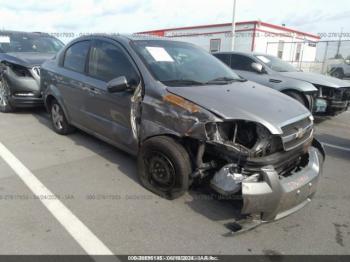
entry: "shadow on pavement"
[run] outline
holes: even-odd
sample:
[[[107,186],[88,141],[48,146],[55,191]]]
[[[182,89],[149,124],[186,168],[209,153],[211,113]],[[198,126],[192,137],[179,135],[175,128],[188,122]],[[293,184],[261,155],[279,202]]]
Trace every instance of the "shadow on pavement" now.
[[[207,184],[202,187],[198,186],[194,186],[189,193],[193,199],[185,203],[191,208],[191,209],[200,214],[211,220],[219,222],[224,222],[238,220],[242,218],[240,211],[242,207],[242,199],[238,196],[236,200],[233,196],[229,199],[225,199],[217,194]]]
[[[316,137],[323,143],[324,143],[349,149],[350,149],[350,139],[339,137],[333,135],[327,134],[320,134]],[[349,160],[350,158],[350,151],[342,150],[344,149],[329,146],[325,145],[326,154],[337,158],[341,158],[345,160]]]
[[[115,147],[104,142],[80,130],[76,130],[73,134],[68,135],[67,138],[71,139],[77,146],[81,146],[86,148],[110,162],[117,165],[119,170],[126,175],[131,179],[138,182],[136,164],[136,158]],[[53,131],[51,125],[50,117],[45,110],[38,110],[30,113],[42,124]]]
[[[324,116],[314,116],[314,123],[317,124],[315,125],[320,124],[324,122],[332,119],[332,117]]]
[[[240,211],[242,201],[236,200],[219,199],[219,197],[211,190],[209,186],[203,186],[193,185],[189,193],[191,200],[185,202],[191,209],[209,219],[217,222],[230,220],[233,221],[241,218]],[[137,176],[137,166],[136,157],[130,155],[121,150],[98,139],[82,131],[78,130],[73,134],[66,136],[70,139],[73,140],[76,145],[82,146],[87,148],[96,154],[102,157],[108,161],[117,165],[119,170],[125,175],[136,183],[140,183]],[[51,122],[48,115],[45,110],[41,110],[27,111],[34,116],[39,122],[48,128],[52,129],[51,126]],[[23,115],[28,112],[23,111]]]

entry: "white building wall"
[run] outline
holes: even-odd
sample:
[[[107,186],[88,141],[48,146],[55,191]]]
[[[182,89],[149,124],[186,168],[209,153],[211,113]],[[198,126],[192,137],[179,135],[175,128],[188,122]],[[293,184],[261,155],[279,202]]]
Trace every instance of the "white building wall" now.
[[[309,45],[308,42],[313,42],[318,40],[315,38],[303,35],[298,34],[294,32],[290,32],[282,30],[264,26],[257,26],[256,46],[255,51],[257,52],[261,52],[276,56],[278,55],[278,41],[284,41],[284,46],[282,59],[286,61],[295,61],[297,52],[297,42],[301,42],[301,49],[300,60],[305,61],[315,61],[316,57],[316,46]]]
[[[243,32],[236,32],[235,43],[235,48],[233,48],[237,51],[247,52],[251,52],[252,51],[253,37],[253,31],[245,31]],[[226,51],[231,51],[231,45],[227,50],[223,50]]]
[[[253,41],[253,35],[255,24],[253,23],[248,23],[244,24],[238,24],[236,27],[235,50],[240,51],[248,52],[252,51],[252,45],[254,41],[254,51],[256,52],[265,53],[276,56],[278,55],[278,42],[283,40],[284,44],[282,59],[286,61],[295,61],[297,49],[297,44],[291,42],[317,41],[318,39],[295,32],[291,32],[286,28],[286,30],[258,24],[256,25],[255,38]],[[220,26],[210,26],[206,27],[178,29],[168,30],[164,32],[164,37],[175,37],[177,40],[189,42],[200,46],[210,52],[210,43],[211,39],[220,39],[220,51],[231,51],[232,34],[230,25],[222,25]],[[312,46],[307,43],[302,43],[300,58],[303,61],[314,61],[316,57],[316,47]]]
[[[199,35],[193,35],[189,36],[177,37],[174,39],[181,41],[192,43],[197,45],[203,48],[208,51],[210,51],[210,43],[212,39],[220,39],[221,43],[220,47],[220,51],[224,52],[227,51],[231,51],[232,42],[232,38],[230,33],[219,33],[221,34]],[[248,36],[246,32],[237,32],[235,42],[235,50],[238,50],[247,52],[251,52],[252,40],[252,32]]]
[[[164,37],[173,37],[177,39],[177,40],[189,42],[200,46],[210,52],[210,43],[211,39],[220,39],[221,43],[220,47],[220,51],[231,51],[232,41],[232,32],[230,26],[219,26],[217,27],[194,28],[186,29],[181,29],[165,31]],[[236,31],[235,49],[245,51],[251,51],[252,36],[252,32],[249,31],[239,32],[241,30],[249,30],[254,28],[254,24],[243,24],[236,26]]]
[[[229,37],[224,33],[220,33],[220,34],[200,35],[195,35],[179,37],[174,38],[179,41],[182,41],[192,43],[201,47],[208,51],[210,50],[210,40],[213,39],[220,39],[221,43],[220,47],[220,51],[224,51],[228,49],[231,45],[231,39],[233,39]]]

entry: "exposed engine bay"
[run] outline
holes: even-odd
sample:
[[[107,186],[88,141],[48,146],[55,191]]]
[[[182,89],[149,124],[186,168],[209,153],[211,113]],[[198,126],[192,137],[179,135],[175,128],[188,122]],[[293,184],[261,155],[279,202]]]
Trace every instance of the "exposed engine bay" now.
[[[285,131],[282,136],[271,134],[269,130],[260,124],[243,120],[226,122],[211,123],[206,124],[207,141],[199,145],[197,160],[197,171],[192,175],[196,178],[210,177],[210,186],[219,194],[227,197],[231,196],[235,199],[242,197],[244,203],[242,213],[261,212],[263,220],[269,221],[288,214],[287,210],[293,206],[290,202],[269,212],[264,207],[270,205],[269,201],[279,203],[274,200],[265,201],[270,193],[272,199],[279,199],[276,192],[291,192],[295,190],[294,186],[299,184],[294,183],[283,185],[284,181],[289,181],[302,174],[300,180],[309,180],[308,189],[304,192],[306,199],[314,193],[313,181],[317,181],[318,172],[309,172],[312,167],[312,160],[323,161],[324,155],[322,147],[313,137],[313,117],[297,121],[281,129]],[[252,188],[250,193],[246,189],[247,185]],[[248,197],[249,194],[257,194],[252,198]],[[282,216],[280,211],[287,211]],[[255,190],[251,185],[256,185]],[[308,173],[305,178],[304,172]]]

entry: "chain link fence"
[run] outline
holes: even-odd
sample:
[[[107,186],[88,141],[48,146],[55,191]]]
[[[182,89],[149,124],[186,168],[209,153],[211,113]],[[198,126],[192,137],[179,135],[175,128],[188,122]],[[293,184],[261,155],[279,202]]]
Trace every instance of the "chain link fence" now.
[[[331,75],[335,74],[337,69],[342,68],[343,71],[340,76],[343,77],[347,77],[346,71],[348,66],[350,74],[350,40],[333,40],[331,41],[326,41],[312,42],[308,41],[288,42],[268,42],[266,48],[266,53],[277,56],[292,64],[297,68],[306,72],[313,72]],[[275,50],[279,50],[277,54]],[[338,78],[339,74],[336,75]]]

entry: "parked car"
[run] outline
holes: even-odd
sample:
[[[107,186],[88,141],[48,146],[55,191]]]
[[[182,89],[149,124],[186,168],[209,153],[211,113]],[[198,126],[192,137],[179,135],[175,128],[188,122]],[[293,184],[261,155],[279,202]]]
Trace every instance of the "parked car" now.
[[[350,77],[350,60],[345,60],[344,63],[333,64],[329,65],[329,74],[334,77],[341,79],[348,77]]]
[[[14,109],[20,107],[30,107],[43,105],[42,95],[40,89],[40,66],[45,60],[53,58],[58,51],[64,46],[62,42],[55,38],[47,34],[41,33],[32,33],[12,31],[0,31],[0,112],[10,112]]]
[[[93,35],[79,38],[68,44],[57,56],[55,60],[46,61],[41,67],[41,82],[46,108],[50,112],[54,131],[63,135],[69,134],[77,127],[131,154],[138,156],[138,175],[143,186],[162,197],[173,199],[185,193],[195,180],[209,181],[216,192],[226,196],[238,195],[243,202],[242,214],[259,214],[264,221],[276,220],[304,206],[315,193],[325,156],[321,144],[313,138],[313,118],[310,112],[298,102],[270,88],[242,79],[229,68],[207,52],[189,43],[137,36],[123,36]]]
[[[335,115],[347,110],[349,106],[350,96],[350,83],[331,77],[319,74],[303,72],[298,70],[290,64],[276,57],[269,55],[256,53],[234,52],[227,52],[225,53],[215,53],[214,55],[232,68],[241,76],[247,79],[275,89],[295,99],[301,103],[312,112],[318,115]]]

